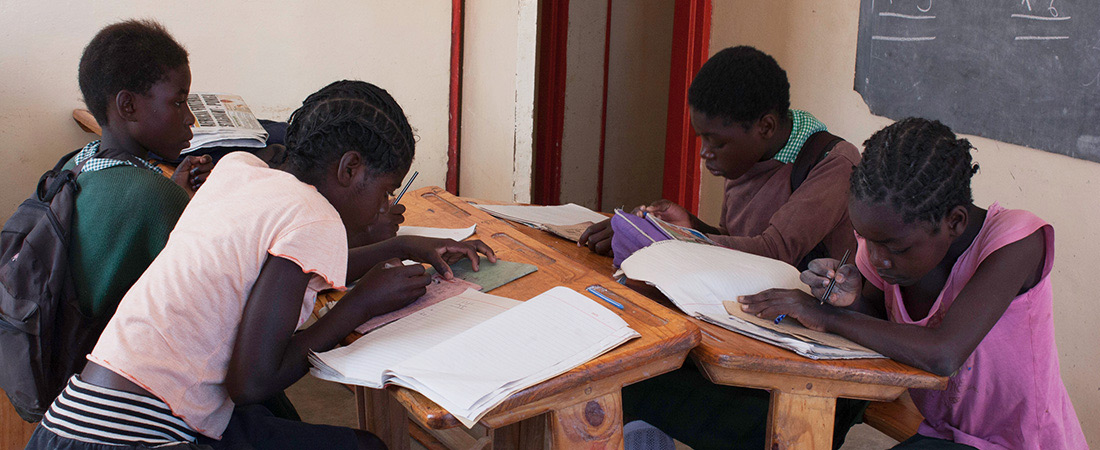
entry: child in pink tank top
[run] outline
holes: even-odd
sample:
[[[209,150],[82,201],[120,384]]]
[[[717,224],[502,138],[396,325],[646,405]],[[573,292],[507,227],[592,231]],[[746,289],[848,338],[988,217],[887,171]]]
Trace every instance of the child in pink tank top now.
[[[802,277],[820,297],[834,274],[838,282],[826,305],[800,291],[771,290],[740,299],[744,311],[770,318],[785,313],[811,328],[837,333],[902,362],[950,378],[946,390],[911,390],[914,402],[925,418],[917,434],[894,449],[955,448],[1004,449],[1088,449],[1081,427],[1060,376],[1052,314],[1053,298],[1050,276],[1054,258],[1054,228],[1028,211],[1006,209],[995,203],[987,211],[973,204],[969,180],[978,168],[971,162],[970,143],[939,122],[910,118],[886,127],[866,141],[861,165],[852,173],[849,211],[859,241],[855,264],[838,268],[835,259],[816,259]]]

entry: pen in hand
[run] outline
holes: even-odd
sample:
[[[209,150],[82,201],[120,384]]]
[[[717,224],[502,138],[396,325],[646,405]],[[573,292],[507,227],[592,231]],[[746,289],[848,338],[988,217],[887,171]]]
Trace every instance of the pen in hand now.
[[[414,171],[413,175],[411,176],[393,202],[393,205],[397,205],[402,197],[415,179],[418,175],[418,171]]]
[[[839,273],[840,268],[846,263],[850,255],[850,248],[845,253],[834,271],[833,278],[832,276],[826,290],[820,299],[820,304],[824,305],[834,289],[836,282],[836,278]],[[780,314],[774,321],[775,324],[779,324],[786,316],[786,314]]]

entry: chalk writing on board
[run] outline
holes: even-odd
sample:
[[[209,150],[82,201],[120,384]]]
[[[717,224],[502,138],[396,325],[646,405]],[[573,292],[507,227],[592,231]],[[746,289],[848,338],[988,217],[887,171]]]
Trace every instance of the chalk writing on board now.
[[[1100,8],[1095,7],[1097,0],[1014,0],[1006,2],[919,0],[861,0],[855,86],[874,114],[899,119],[914,115],[940,120],[960,133],[975,134],[1003,141],[1100,162]]]

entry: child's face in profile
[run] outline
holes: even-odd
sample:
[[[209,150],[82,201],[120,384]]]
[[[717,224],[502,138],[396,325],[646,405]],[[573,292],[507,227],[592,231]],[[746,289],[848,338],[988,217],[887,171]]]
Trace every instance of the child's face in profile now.
[[[849,201],[850,217],[855,230],[865,241],[870,263],[882,279],[888,283],[903,286],[907,286],[915,284],[935,268],[945,257],[954,239],[946,224],[946,218],[936,223],[918,220],[912,223],[905,223],[900,214],[892,207],[884,203],[869,203],[854,198]]]
[[[394,192],[401,187],[401,183],[405,176],[406,171],[378,174],[373,174],[369,171],[363,170],[361,179],[356,182],[356,194],[348,211],[340,211],[341,216],[350,235],[365,231],[377,218],[380,213],[386,211],[389,207],[389,199]]]
[[[714,175],[734,179],[743,175],[762,159],[767,151],[766,141],[758,134],[755,125],[746,130],[740,123],[731,123],[723,118],[710,116],[691,108],[690,113],[693,128],[702,141],[700,156],[704,160],[706,168]]]
[[[195,122],[186,102],[191,82],[191,73],[187,64],[167,71],[164,77],[150,88],[147,93],[134,95],[134,104],[137,120],[128,124],[131,136],[145,149],[167,160],[173,160],[179,157],[180,151],[187,148],[192,137],[191,125]]]

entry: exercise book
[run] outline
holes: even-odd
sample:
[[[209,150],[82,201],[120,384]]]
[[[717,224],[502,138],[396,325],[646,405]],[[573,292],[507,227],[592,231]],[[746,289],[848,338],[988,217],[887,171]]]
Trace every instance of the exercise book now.
[[[570,370],[640,335],[610,309],[571,289],[558,286],[523,302],[483,293],[471,289],[368,333],[348,346],[321,353],[310,353],[311,374],[321,379],[379,389],[387,385],[397,385],[418,391],[447,410],[466,427],[471,427],[493,408],[515,393]]]
[[[840,336],[808,329],[792,320],[786,320],[778,324],[742,312],[736,300],[738,296],[755,294],[771,288],[797,289],[810,294],[810,288],[800,281],[797,269],[784,262],[723,247],[676,240],[668,240],[655,243],[637,251],[621,263],[621,268],[627,277],[654,285],[686,314],[747,336],[784,348],[811,359],[884,358],[880,354]]]
[[[577,241],[586,228],[592,224],[608,219],[603,215],[579,205],[571,203],[563,205],[546,206],[528,205],[494,205],[472,204],[474,206],[486,212],[495,217],[520,223],[534,228],[550,232],[573,241]]]

